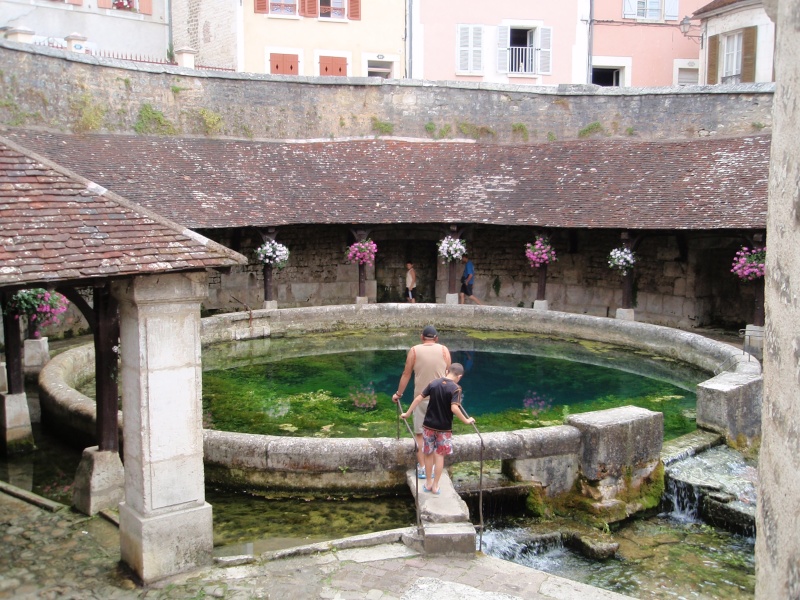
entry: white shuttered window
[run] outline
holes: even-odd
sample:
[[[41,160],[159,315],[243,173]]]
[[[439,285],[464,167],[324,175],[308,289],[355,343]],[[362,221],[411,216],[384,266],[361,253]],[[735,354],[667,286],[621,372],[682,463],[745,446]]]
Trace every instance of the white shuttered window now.
[[[458,25],[457,35],[458,39],[458,72],[480,74],[483,70],[482,57],[483,27],[480,25]]]

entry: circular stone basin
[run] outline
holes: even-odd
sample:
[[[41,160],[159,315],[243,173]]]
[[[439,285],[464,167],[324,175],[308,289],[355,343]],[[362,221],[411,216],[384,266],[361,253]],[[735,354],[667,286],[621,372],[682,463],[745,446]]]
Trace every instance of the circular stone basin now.
[[[203,403],[205,428],[244,433],[324,437],[387,437],[396,435],[397,411],[391,400],[404,366],[407,349],[419,341],[418,334],[405,331],[361,331],[307,335],[300,338],[261,339],[216,345],[204,349]],[[695,386],[708,375],[700,369],[673,359],[607,343],[556,339],[528,332],[440,331],[440,341],[449,347],[454,361],[464,364],[466,372],[461,384],[464,391],[464,408],[477,419],[482,432],[505,431],[562,424],[565,415],[630,405],[664,413],[666,440],[694,430]],[[402,404],[407,407],[412,399],[413,383],[409,385]],[[455,431],[473,431],[455,422]]]

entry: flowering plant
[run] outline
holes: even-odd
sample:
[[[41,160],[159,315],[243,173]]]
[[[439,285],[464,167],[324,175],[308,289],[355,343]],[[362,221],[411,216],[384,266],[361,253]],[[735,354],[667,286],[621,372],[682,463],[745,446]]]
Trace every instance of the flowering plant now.
[[[460,260],[467,252],[465,241],[451,236],[447,236],[438,243],[438,250],[439,256],[445,260],[445,262],[450,262]]]
[[[352,401],[355,407],[367,410],[373,409],[377,403],[377,396],[372,381],[370,383],[364,386],[350,389],[349,399]]]
[[[533,392],[529,390],[523,400],[523,404],[526,409],[530,410],[533,416],[537,417],[542,413],[552,408],[552,400],[534,391]]]
[[[731,271],[741,279],[747,281],[751,281],[763,277],[765,272],[766,247],[754,248],[742,247],[736,254],[733,262]]]
[[[268,240],[263,245],[256,249],[256,255],[259,261],[266,265],[271,265],[281,270],[285,266],[289,258],[289,251],[286,246],[273,240]]]
[[[556,253],[549,240],[546,236],[536,236],[534,243],[527,243],[525,254],[532,268],[537,268],[548,264],[557,260]]]
[[[362,264],[373,265],[377,249],[377,244],[368,238],[362,241],[356,242],[349,246],[346,256],[348,262]]]
[[[632,250],[626,247],[612,249],[608,257],[608,264],[610,268],[617,269],[620,271],[622,275],[627,275],[628,270],[633,268],[636,261],[636,257]]]
[[[14,294],[7,306],[7,311],[17,319],[21,316],[26,316],[28,323],[28,327],[34,337],[40,337],[40,329],[46,326],[60,323],[60,315],[66,311],[69,303],[65,297],[56,292],[51,292],[42,288],[35,288],[27,290],[22,290]]]

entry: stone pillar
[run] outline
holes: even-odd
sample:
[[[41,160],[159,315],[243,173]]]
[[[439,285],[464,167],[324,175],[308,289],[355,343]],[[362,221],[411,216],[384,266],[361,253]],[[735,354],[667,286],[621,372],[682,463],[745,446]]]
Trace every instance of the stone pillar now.
[[[174,53],[176,62],[179,66],[194,69],[195,67],[195,57],[198,53],[198,51],[187,47],[176,49]]]
[[[87,40],[87,37],[77,33],[73,33],[65,37],[65,39],[67,42],[67,50],[74,52],[85,53],[86,49],[84,44]]]
[[[0,394],[0,431],[3,435],[0,445],[0,450],[7,454],[15,454],[30,451],[35,448],[32,430],[30,415],[26,394],[24,392],[15,394]]]
[[[5,38],[9,41],[23,43],[32,43],[35,32],[27,27],[22,26],[20,27],[12,28],[5,30]]]
[[[800,199],[800,163],[797,159],[797,141],[800,137],[800,73],[796,67],[800,62],[800,13],[797,2],[792,0],[764,0],[764,6],[776,25],[775,64],[776,89],[773,104],[773,130],[771,148],[767,226],[768,251],[766,261],[766,334],[764,348],[764,387],[762,413],[762,442],[759,451],[756,556],[756,599],[800,598],[800,538],[797,534],[797,520],[800,508],[800,453],[798,449],[800,438],[800,322],[798,316],[798,299],[800,295]]]
[[[207,275],[203,272],[143,276],[113,284],[112,291],[120,303],[121,388],[124,416],[125,500],[120,506],[121,558],[145,584],[210,562],[213,548],[212,510],[204,497],[200,322],[200,306],[207,293]]]
[[[616,308],[616,318],[622,320],[626,320],[635,321],[635,310],[632,308]]]

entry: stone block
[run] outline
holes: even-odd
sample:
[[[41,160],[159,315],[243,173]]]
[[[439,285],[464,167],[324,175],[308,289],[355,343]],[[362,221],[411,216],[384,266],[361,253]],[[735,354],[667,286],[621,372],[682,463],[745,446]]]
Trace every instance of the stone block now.
[[[262,308],[262,309],[271,310],[275,310],[278,308],[278,304],[277,300],[272,300],[270,301],[263,301]]]
[[[534,303],[534,307],[533,305],[534,310],[545,311],[549,310],[549,305],[547,300],[535,300]]]
[[[518,481],[534,482],[540,484],[549,498],[571,491],[579,472],[579,454],[571,454],[504,461],[503,466],[504,473],[511,474],[514,479]]]
[[[635,309],[616,308],[615,318],[617,319],[631,321],[635,321]]]
[[[459,302],[459,297],[458,293],[447,293],[445,296],[445,304],[457,305]]]
[[[84,449],[75,477],[72,500],[73,506],[81,512],[90,516],[106,509],[117,509],[119,503],[124,500],[124,469],[118,453],[111,451],[99,451],[98,446]]]
[[[763,379],[760,375],[748,373],[725,372],[697,385],[697,426],[725,435],[729,443],[739,446],[748,446],[760,439],[761,433],[761,409],[763,389]]]
[[[126,503],[122,503],[119,508],[120,530],[120,548],[122,560],[131,568],[145,585],[179,573],[212,563],[213,542],[212,509],[208,503],[178,510],[168,510],[156,515],[145,517],[134,510]]]
[[[587,479],[597,481],[609,477],[623,477],[626,472],[651,462],[658,462],[663,441],[663,414],[632,406],[617,408],[569,416],[568,424],[581,431],[582,437],[581,473]]]
[[[28,339],[24,340],[24,344],[23,365],[26,370],[39,370],[50,360],[48,338],[43,337],[36,339]]]
[[[453,555],[474,555],[476,550],[476,532],[474,526],[468,523],[449,523],[425,525],[423,529],[423,545],[426,554]]]
[[[0,394],[0,433],[2,437],[0,441],[0,449],[8,454],[15,454],[30,451],[35,448],[26,394],[20,393],[18,394]]]

